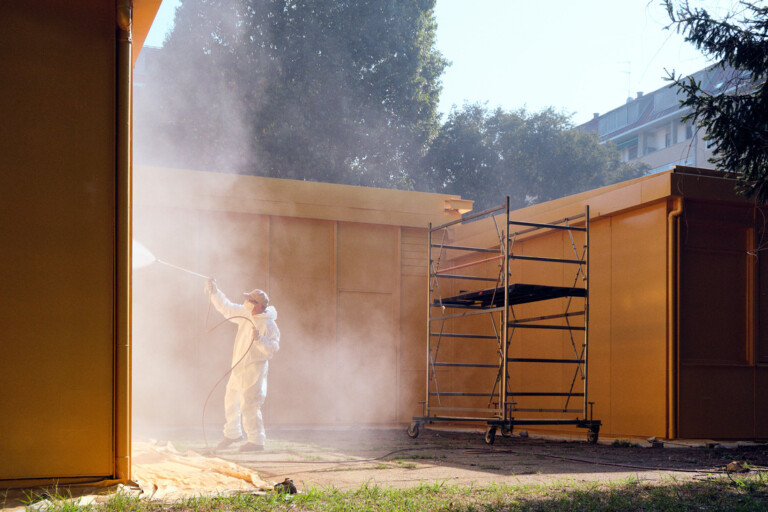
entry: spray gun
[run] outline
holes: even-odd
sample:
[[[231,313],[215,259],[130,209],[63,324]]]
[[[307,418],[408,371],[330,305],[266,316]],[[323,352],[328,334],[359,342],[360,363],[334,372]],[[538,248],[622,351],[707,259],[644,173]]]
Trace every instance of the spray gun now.
[[[149,265],[153,263],[159,263],[195,276],[203,278],[207,280],[212,280],[212,277],[201,274],[180,266],[169,263],[154,256],[147,248],[137,241],[133,239],[133,266],[132,264],[133,269],[141,268]]]

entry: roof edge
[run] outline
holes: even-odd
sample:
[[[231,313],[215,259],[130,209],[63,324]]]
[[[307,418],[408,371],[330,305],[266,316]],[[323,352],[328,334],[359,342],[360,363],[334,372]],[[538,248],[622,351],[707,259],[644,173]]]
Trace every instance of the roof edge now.
[[[140,206],[163,207],[258,214],[395,225],[413,227],[425,227],[431,222],[441,223],[459,218],[460,212],[472,207],[472,202],[455,195],[366,187],[212,172],[143,166],[134,166],[134,204]]]

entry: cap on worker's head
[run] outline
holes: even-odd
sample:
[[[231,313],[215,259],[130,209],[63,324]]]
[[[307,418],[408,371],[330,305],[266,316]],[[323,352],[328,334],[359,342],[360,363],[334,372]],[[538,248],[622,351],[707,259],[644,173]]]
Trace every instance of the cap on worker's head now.
[[[257,289],[252,290],[243,294],[249,299],[257,302],[266,306],[269,304],[269,299],[267,294],[263,290]]]

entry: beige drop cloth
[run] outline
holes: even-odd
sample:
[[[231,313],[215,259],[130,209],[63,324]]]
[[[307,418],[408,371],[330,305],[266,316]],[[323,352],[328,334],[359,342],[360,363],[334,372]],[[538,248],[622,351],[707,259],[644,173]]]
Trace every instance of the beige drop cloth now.
[[[211,456],[205,456],[191,450],[184,453],[179,452],[171,443],[145,442],[133,441],[132,446],[132,479],[141,487],[144,497],[155,499],[176,499],[185,497],[217,494],[231,492],[256,492],[270,490],[273,486],[262,480],[256,472],[220,458]]]

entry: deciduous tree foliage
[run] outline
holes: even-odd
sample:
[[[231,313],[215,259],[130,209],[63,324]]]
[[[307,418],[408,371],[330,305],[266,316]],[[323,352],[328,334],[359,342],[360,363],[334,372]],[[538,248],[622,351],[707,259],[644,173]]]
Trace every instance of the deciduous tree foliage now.
[[[458,194],[465,198],[475,200],[475,211],[500,204],[504,196],[509,194],[512,208],[517,208],[641,176],[645,168],[621,164],[619,153],[611,143],[600,144],[597,134],[580,132],[573,127],[569,116],[549,109],[534,113],[519,110],[510,112],[499,109],[490,112],[483,105],[473,104],[451,112],[422,161],[422,172],[427,188],[438,192]]]
[[[733,12],[721,19],[714,18],[704,9],[691,7],[687,0],[681,3],[665,0],[665,4],[673,26],[700,50],[717,61],[717,66],[729,66],[737,71],[731,83],[715,94],[702,90],[700,82],[671,73],[670,79],[683,95],[682,106],[692,108],[686,120],[692,119],[707,132],[706,138],[714,144],[712,161],[720,169],[735,173],[740,181],[742,191],[763,203],[768,202],[768,91],[765,86],[768,73],[768,7],[762,2],[740,2],[740,12]]]
[[[174,29],[166,41],[143,94],[145,98],[135,115],[141,147],[155,147],[148,157],[165,164],[276,177],[379,186],[410,187],[412,183],[407,170],[418,159],[438,126],[436,110],[440,76],[446,64],[434,47],[434,0],[184,0],[177,10]]]
[[[447,64],[434,48],[434,0],[184,0],[177,11],[174,28],[154,62],[145,87],[136,89],[136,160],[144,163],[284,178],[455,193],[477,201],[477,207],[499,203],[507,193],[513,196],[513,207],[551,199],[638,175],[620,165],[618,153],[609,145],[599,145],[596,136],[575,132],[568,117],[549,110],[538,113],[493,111],[475,104],[452,112],[441,128],[436,111],[441,75]]]

